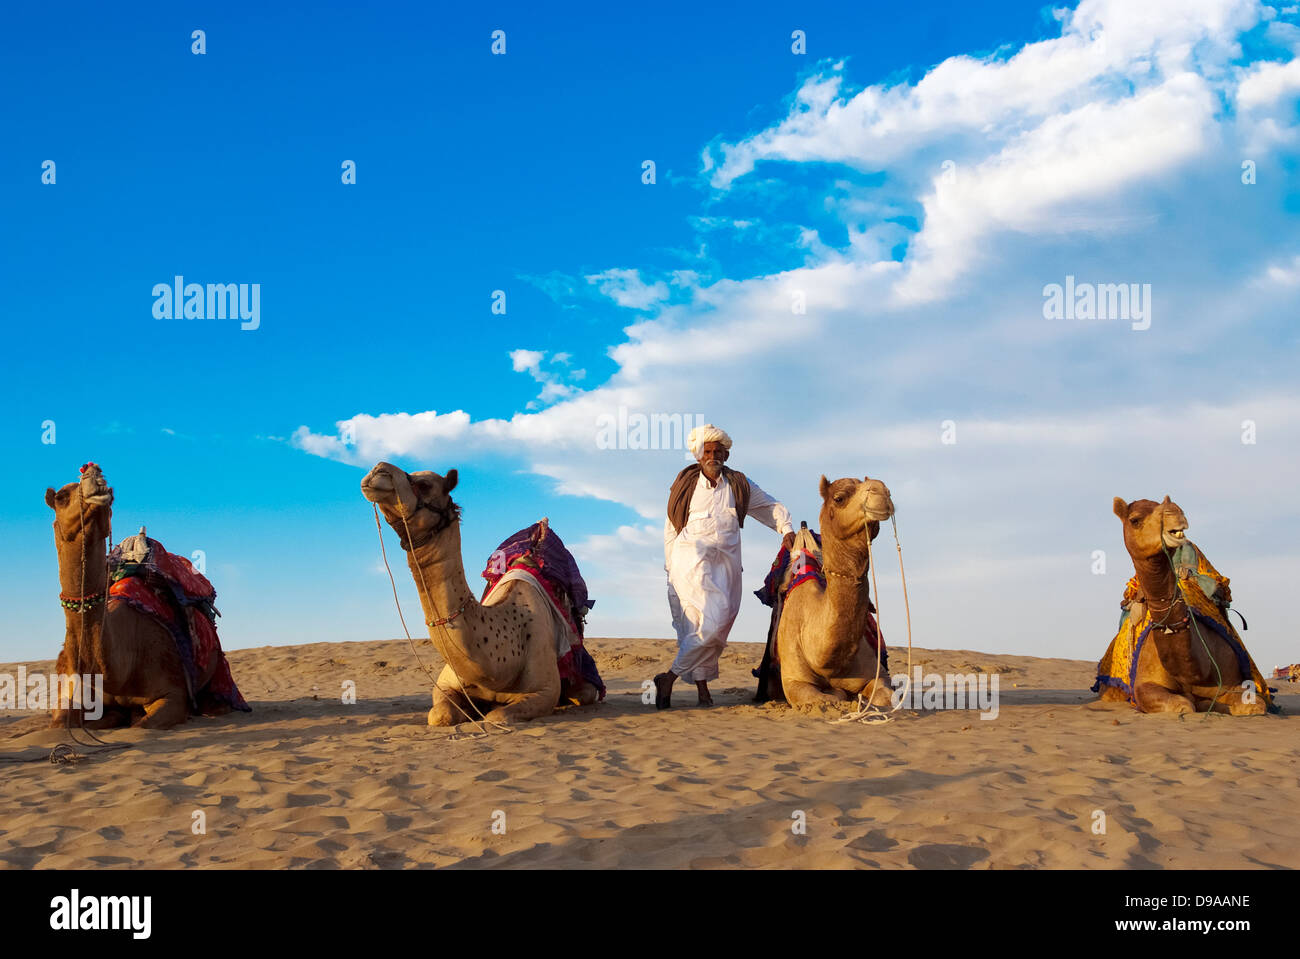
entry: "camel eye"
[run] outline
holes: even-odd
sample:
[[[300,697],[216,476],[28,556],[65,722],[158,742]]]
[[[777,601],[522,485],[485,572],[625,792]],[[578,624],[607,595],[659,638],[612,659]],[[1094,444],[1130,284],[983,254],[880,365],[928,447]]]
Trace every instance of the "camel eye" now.
[[[1132,526],[1137,527],[1140,525],[1140,519],[1136,517],[1133,517],[1128,520]]]

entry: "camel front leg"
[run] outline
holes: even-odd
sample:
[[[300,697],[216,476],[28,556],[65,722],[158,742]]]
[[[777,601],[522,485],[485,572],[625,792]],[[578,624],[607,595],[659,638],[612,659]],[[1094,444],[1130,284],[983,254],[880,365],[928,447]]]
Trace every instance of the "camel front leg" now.
[[[1216,689],[1194,687],[1191,691],[1197,712],[1209,711],[1213,702],[1213,711],[1234,716],[1251,715],[1264,715],[1268,711],[1265,705],[1260,699],[1257,691],[1255,703],[1244,702],[1244,691],[1238,687],[1225,688],[1215,697]]]
[[[187,721],[189,712],[185,694],[162,697],[144,705],[145,715],[132,725],[139,728],[166,729]]]
[[[427,715],[427,724],[431,726],[454,726],[464,722],[473,722],[479,719],[481,711],[474,706],[467,694],[460,689],[458,681],[450,666],[445,666],[432,691],[432,706]]]
[[[860,696],[870,704],[885,709],[892,707],[893,688],[888,675],[882,671],[880,677],[861,678],[856,678],[842,681],[832,680],[833,685],[843,689],[850,699]]]
[[[531,693],[496,694],[493,700],[501,704],[486,715],[487,720],[508,725],[512,723],[526,721],[551,714],[558,704],[558,690],[545,689]]]
[[[884,674],[878,678],[874,678],[868,682],[860,694],[868,703],[874,706],[885,709],[891,708],[893,704],[893,688],[889,680]]]
[[[822,705],[831,705],[844,702],[850,697],[845,690],[823,690],[813,683],[783,675],[782,680],[785,697],[789,704],[796,707]]]
[[[1177,714],[1195,713],[1196,708],[1192,700],[1188,697],[1174,692],[1155,683],[1138,683],[1135,689],[1135,697],[1143,713],[1171,712]]]

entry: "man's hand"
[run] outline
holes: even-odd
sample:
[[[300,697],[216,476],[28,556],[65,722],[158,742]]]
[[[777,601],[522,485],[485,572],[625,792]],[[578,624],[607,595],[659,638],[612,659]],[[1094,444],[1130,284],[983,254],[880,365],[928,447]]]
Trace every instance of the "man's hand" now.
[[[794,543],[795,537],[794,531],[790,531],[783,536],[782,547],[788,550],[792,549]]]

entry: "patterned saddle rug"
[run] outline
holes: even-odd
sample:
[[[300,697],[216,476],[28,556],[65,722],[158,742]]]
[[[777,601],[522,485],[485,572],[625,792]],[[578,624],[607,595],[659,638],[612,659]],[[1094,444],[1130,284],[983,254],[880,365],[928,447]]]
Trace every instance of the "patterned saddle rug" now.
[[[213,603],[217,594],[210,582],[184,557],[169,553],[159,542],[147,537],[142,529],[139,535],[126,538],[111,551],[108,561],[111,600],[123,602],[160,623],[171,634],[184,667],[190,708],[197,713],[210,712],[222,704],[241,711],[252,711],[235,684],[217,634],[215,620],[220,615]],[[197,680],[215,660],[215,670],[206,686],[198,687]]]
[[[544,519],[512,535],[491,554],[482,575],[487,582],[480,601],[485,600],[504,575],[515,572],[529,575],[542,589],[569,629],[570,634],[557,651],[557,663],[562,681],[573,685],[584,679],[598,688],[601,701],[605,698],[606,690],[595,663],[584,645],[585,618],[595,602],[588,597],[587,588],[576,562],[559,537]]]

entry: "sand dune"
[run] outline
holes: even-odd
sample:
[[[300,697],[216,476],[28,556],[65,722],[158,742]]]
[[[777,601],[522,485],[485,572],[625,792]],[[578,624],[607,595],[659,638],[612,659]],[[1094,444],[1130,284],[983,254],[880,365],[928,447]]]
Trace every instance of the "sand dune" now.
[[[696,708],[694,690],[679,684],[671,711],[642,705],[640,684],[672,660],[670,640],[590,640],[610,691],[605,704],[564,710],[506,733],[472,739],[473,728],[433,729],[423,724],[431,685],[405,640],[263,648],[229,653],[234,674],[254,713],[193,721],[168,732],[112,730],[101,738],[130,748],[92,755],[73,765],[5,764],[0,796],[0,864],[9,867],[405,868],[418,866],[787,868],[1300,867],[1300,770],[1296,753],[1297,686],[1278,680],[1285,715],[1254,718],[1140,716],[1126,706],[1088,705],[1095,663],[955,651],[916,650],[915,659],[928,672],[997,672],[1000,684],[1000,715],[987,722],[971,711],[902,711],[887,725],[840,724],[781,705],[751,704],[759,647],[735,643],[724,653],[715,709]],[[0,756],[41,758],[67,734],[44,729],[49,713],[0,713]],[[344,681],[356,683],[357,704],[340,701]],[[426,640],[419,649],[426,663],[442,665]],[[1093,834],[1098,810],[1105,816],[1105,834]]]

